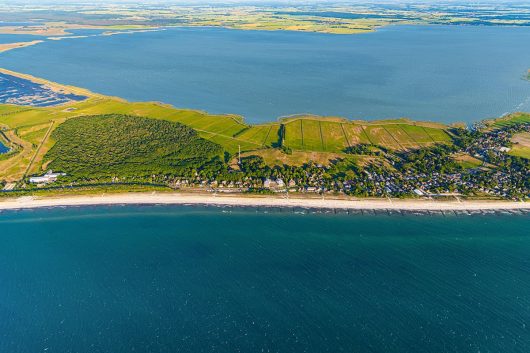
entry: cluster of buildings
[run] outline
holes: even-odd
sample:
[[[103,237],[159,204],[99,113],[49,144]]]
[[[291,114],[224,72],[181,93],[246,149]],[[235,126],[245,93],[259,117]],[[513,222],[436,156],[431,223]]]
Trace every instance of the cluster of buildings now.
[[[515,126],[498,129],[482,133],[466,148],[466,152],[476,157],[492,163],[506,159],[506,154],[510,151],[511,139],[515,133],[523,131],[530,132],[530,124],[520,124]]]
[[[211,192],[234,193],[252,191],[264,191],[278,193],[288,192],[355,195],[360,196],[387,197],[415,196],[420,197],[451,196],[473,194],[488,195],[513,199],[530,197],[530,175],[528,164],[514,165],[509,163],[510,140],[515,132],[530,131],[530,124],[500,129],[476,134],[465,147],[458,149],[458,153],[465,153],[480,159],[485,162],[486,167],[482,166],[466,170],[454,169],[449,172],[436,172],[438,163],[444,158],[435,159],[419,168],[422,172],[413,167],[409,169],[398,167],[389,156],[389,162],[397,168],[368,165],[354,172],[338,172],[331,167],[311,164],[300,167],[279,167],[271,168],[263,166],[246,173],[240,171],[221,174],[212,180],[202,177],[197,171],[193,177],[174,178],[152,175],[152,183],[159,183],[178,189],[200,189]],[[46,174],[29,178],[29,183],[40,186],[56,182],[58,178],[67,174],[48,171]],[[123,183],[127,181],[116,177],[110,183]]]
[[[200,187],[213,192],[243,192],[251,190],[266,190],[277,193],[291,192],[330,194],[335,193],[351,195],[382,197],[389,196],[393,197],[410,196],[424,197],[453,196],[472,194],[488,195],[497,197],[508,198],[529,197],[528,181],[530,177],[528,168],[499,168],[492,164],[490,168],[479,167],[449,173],[435,172],[420,172],[414,169],[404,170],[365,167],[351,178],[341,174],[334,174],[329,168],[321,166],[303,167],[295,173],[296,177],[284,169],[278,169],[273,173],[277,176],[243,176],[241,180],[236,181],[220,180],[206,181],[197,176],[193,179],[178,180],[173,183],[173,187],[182,188]],[[507,154],[509,151],[510,141],[513,131],[499,130],[485,133],[478,137],[467,147],[457,152],[465,152],[489,163],[497,163],[511,157]]]

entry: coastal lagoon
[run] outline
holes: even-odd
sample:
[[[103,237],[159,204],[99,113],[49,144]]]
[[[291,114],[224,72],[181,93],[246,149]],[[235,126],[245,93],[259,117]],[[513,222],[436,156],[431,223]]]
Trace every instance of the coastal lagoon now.
[[[526,352],[530,342],[530,233],[530,218],[526,216],[490,215],[486,216],[340,215],[301,214],[285,209],[280,211],[172,206],[115,206],[7,211],[0,214],[0,351],[21,353],[46,352],[381,352]]]
[[[178,107],[200,109],[215,113],[238,113],[253,123],[276,120],[280,116],[302,113],[341,116],[354,119],[370,119],[399,117],[446,122],[464,121],[471,122],[515,111],[530,111],[530,82],[523,79],[530,66],[530,47],[522,44],[530,42],[530,28],[513,27],[451,26],[389,26],[372,33],[353,35],[338,35],[279,31],[275,32],[234,30],[218,28],[174,28],[151,32],[106,36],[97,31],[75,31],[88,37],[51,41],[3,53],[0,57],[1,67],[135,101],[155,100],[172,104]]]

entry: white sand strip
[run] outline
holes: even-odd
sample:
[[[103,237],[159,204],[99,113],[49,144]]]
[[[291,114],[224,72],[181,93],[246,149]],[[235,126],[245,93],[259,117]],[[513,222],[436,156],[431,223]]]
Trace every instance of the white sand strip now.
[[[291,207],[329,209],[351,209],[429,211],[488,210],[530,210],[530,202],[494,201],[465,201],[459,202],[423,200],[407,200],[367,199],[351,200],[327,198],[285,198],[269,196],[221,195],[170,193],[127,193],[121,194],[87,195],[52,197],[24,197],[0,200],[0,210],[66,206],[80,206],[124,204],[130,204],[205,205],[267,207]]]

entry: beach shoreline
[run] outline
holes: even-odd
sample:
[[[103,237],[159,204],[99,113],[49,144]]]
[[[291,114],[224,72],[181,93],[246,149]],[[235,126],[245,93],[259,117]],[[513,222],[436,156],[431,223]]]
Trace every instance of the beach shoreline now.
[[[186,205],[209,206],[280,208],[296,208],[330,210],[365,210],[428,211],[530,211],[530,202],[496,201],[437,201],[424,199],[416,200],[364,199],[351,200],[330,198],[314,198],[266,196],[218,195],[174,193],[129,193],[123,194],[77,195],[55,197],[51,196],[43,197],[25,196],[16,198],[7,198],[0,201],[0,210],[30,209],[56,207],[97,206],[128,205]]]

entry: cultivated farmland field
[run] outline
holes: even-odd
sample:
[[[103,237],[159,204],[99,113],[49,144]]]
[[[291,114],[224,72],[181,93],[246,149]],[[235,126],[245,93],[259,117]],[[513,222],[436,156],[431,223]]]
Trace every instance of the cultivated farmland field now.
[[[515,135],[512,139],[513,145],[511,150],[509,154],[523,158],[530,159],[530,133],[520,133]]]
[[[352,122],[344,120],[310,117],[304,117],[284,121],[285,130],[284,145],[294,150],[305,151],[338,152],[343,152],[347,147],[359,144],[372,144],[392,150],[407,150],[432,145],[436,143],[451,143],[451,137],[443,127],[427,127],[403,120],[398,123],[385,121],[381,122]]]

